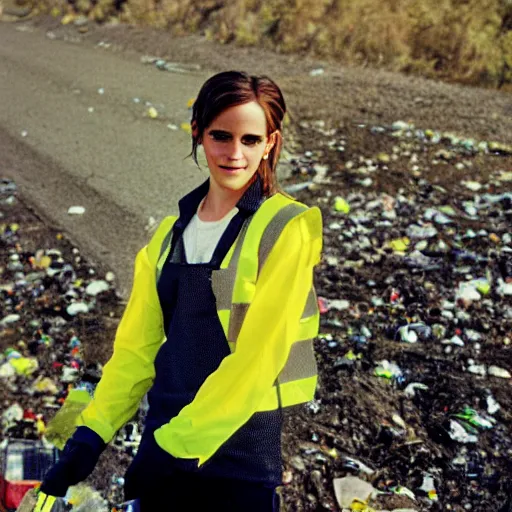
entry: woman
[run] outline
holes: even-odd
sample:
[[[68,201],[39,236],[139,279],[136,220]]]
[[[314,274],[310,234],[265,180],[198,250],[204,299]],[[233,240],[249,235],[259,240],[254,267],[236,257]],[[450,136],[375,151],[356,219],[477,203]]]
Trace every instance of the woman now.
[[[113,356],[107,364],[93,400],[81,414],[75,433],[67,443],[61,460],[47,475],[41,488],[45,494],[63,496],[68,487],[88,477],[106,444],[113,438],[117,430],[134,415],[144,394],[148,393],[149,409],[140,448],[125,477],[126,499],[139,499],[142,511],[173,510],[278,511],[276,488],[282,482],[281,448],[282,408],[312,400],[317,378],[312,339],[318,334],[318,307],[312,283],[314,266],[319,262],[322,245],[322,223],[319,209],[307,207],[278,192],[275,172],[282,143],[281,128],[286,109],[282,93],[272,80],[232,71],[215,75],[204,83],[194,104],[192,119],[192,154],[197,164],[197,147],[202,144],[210,172],[209,179],[179,201],[179,216],[164,219],[149,244],[137,256],[132,294],[116,334]]]

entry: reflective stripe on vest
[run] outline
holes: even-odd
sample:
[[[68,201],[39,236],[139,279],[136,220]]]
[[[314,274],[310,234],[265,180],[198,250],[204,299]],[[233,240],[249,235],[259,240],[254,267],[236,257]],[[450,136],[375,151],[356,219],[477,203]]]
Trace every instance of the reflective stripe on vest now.
[[[287,198],[279,193],[265,200],[256,213],[245,222],[236,240],[226,255],[219,270],[212,271],[212,288],[217,301],[218,314],[231,351],[236,351],[236,342],[246,314],[254,296],[257,278],[278,238],[287,224],[291,219],[307,210],[306,206]],[[293,343],[287,362],[277,378],[275,383],[262,400],[259,411],[273,410],[279,407],[278,392],[283,407],[299,404],[313,399],[317,383],[317,367],[314,353],[313,340],[318,334],[319,314],[316,295],[313,287],[310,292],[301,318],[297,340]],[[172,228],[163,240],[157,265],[157,282],[170,249]]]

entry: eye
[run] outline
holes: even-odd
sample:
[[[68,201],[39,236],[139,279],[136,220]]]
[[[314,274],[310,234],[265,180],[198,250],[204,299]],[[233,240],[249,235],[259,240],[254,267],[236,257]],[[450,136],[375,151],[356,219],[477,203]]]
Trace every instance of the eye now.
[[[258,137],[247,137],[243,139],[243,143],[249,146],[253,146],[258,144],[260,143],[262,139]]]
[[[210,137],[215,141],[226,141],[230,139],[230,135],[225,133],[217,132],[210,132]]]

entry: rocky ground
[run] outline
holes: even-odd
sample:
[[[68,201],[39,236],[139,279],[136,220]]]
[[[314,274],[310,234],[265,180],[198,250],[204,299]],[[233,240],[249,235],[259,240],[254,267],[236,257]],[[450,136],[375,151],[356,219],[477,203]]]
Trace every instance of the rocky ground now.
[[[248,68],[268,72],[282,83],[291,108],[291,122],[287,129],[288,190],[300,200],[323,209],[325,253],[315,278],[322,311],[321,337],[315,342],[321,378],[316,402],[287,414],[283,446],[285,465],[282,493],[285,510],[339,510],[342,502],[348,509],[357,493],[342,491],[352,475],[374,486],[360,496],[364,501],[375,488],[370,504],[376,510],[511,511],[512,487],[511,395],[512,285],[512,149],[504,143],[510,142],[510,97],[490,91],[460,88],[367,70],[349,71],[316,62],[243,49]],[[10,182],[2,185],[1,275],[2,305],[0,331],[3,431],[9,435],[29,435],[32,412],[50,420],[69,386],[89,363],[105,363],[111,351],[111,342],[123,305],[105,275],[97,275],[64,236],[45,225]],[[133,51],[224,70],[235,54],[240,63],[240,52],[229,47],[213,47],[188,37],[174,42],[170,52],[161,33],[123,27],[95,28],[83,33],[47,18],[33,20],[33,27],[63,38],[120,52]],[[110,447],[89,482],[111,501],[119,499],[118,478],[130,460],[129,449]]]

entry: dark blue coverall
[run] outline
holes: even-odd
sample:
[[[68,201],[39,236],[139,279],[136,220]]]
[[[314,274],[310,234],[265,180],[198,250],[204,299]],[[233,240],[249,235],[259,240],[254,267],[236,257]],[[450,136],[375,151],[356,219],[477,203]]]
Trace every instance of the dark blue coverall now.
[[[177,459],[168,454],[168,463],[158,466],[158,477],[149,482],[144,478],[145,466],[152,463],[154,454],[163,451],[155,442],[153,432],[179,414],[180,410],[191,402],[202,384],[230,352],[229,346],[217,313],[217,306],[211,283],[212,270],[219,269],[223,259],[236,239],[245,221],[256,212],[263,199],[261,180],[257,178],[237,204],[239,210],[222,235],[209,264],[187,264],[182,234],[210,187],[207,181],[179,201],[180,214],[174,226],[170,252],[157,285],[167,339],[155,358],[156,378],[148,394],[149,410],[140,448],[126,476],[126,498],[139,498],[143,512],[185,510],[249,512],[270,512],[279,509],[279,499],[275,489],[282,481],[281,440],[282,410],[258,412],[218,449],[213,457],[198,469],[197,460]],[[153,461],[158,464],[160,456]]]

